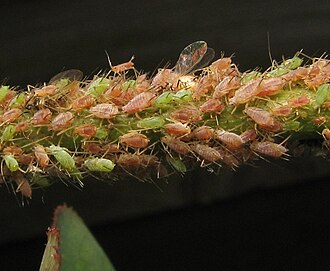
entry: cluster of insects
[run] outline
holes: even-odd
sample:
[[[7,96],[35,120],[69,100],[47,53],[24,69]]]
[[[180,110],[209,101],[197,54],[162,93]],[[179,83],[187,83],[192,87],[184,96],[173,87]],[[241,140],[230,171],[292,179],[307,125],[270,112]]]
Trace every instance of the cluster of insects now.
[[[159,69],[153,77],[137,72],[132,58],[127,62],[113,66],[109,60],[110,69],[96,75],[91,79],[84,78],[80,70],[67,70],[56,75],[43,85],[22,89],[0,86],[0,139],[1,169],[0,182],[27,198],[32,197],[32,189],[47,186],[57,180],[83,187],[83,179],[89,175],[102,180],[117,180],[123,176],[134,177],[142,181],[151,181],[178,173],[182,175],[194,168],[201,167],[216,173],[223,167],[235,168],[244,163],[251,162],[259,158],[286,158],[289,154],[287,145],[292,135],[313,133],[323,139],[325,149],[330,147],[329,117],[330,99],[330,61],[325,58],[308,59],[303,65],[302,52],[279,63],[274,63],[264,73],[256,70],[241,72],[229,57],[222,56],[214,61],[215,53],[204,41],[197,41],[183,49],[174,68]]]

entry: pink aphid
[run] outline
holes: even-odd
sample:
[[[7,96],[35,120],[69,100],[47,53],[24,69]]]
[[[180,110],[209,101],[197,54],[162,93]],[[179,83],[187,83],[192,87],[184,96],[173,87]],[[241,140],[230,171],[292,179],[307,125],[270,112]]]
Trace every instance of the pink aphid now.
[[[34,92],[36,97],[44,97],[51,96],[55,94],[57,90],[57,87],[54,85],[49,85],[45,86],[40,89],[35,89]]]
[[[112,71],[116,73],[121,73],[131,69],[134,69],[134,63],[132,61],[134,57],[132,57],[131,60],[130,60],[127,62],[113,66],[111,68]]]
[[[38,144],[37,143],[34,147],[34,154],[38,163],[38,165],[42,168],[44,168],[48,166],[50,160],[48,154],[47,154],[45,149],[42,145]]]
[[[309,104],[310,103],[310,99],[308,95],[303,95],[289,100],[287,104],[293,108],[297,108],[302,107]]]
[[[217,71],[222,71],[228,69],[231,65],[232,61],[231,58],[227,57],[225,58],[221,58],[213,62],[210,66],[211,69],[215,69]]]
[[[1,122],[4,123],[8,123],[13,122],[17,119],[18,119],[21,114],[22,114],[22,110],[21,110],[17,108],[14,108],[9,110],[4,112],[4,113],[1,117]]]
[[[176,123],[171,123],[164,125],[164,129],[167,134],[173,136],[178,137],[190,134],[191,130],[190,127],[185,124],[181,123],[182,122],[178,122]]]
[[[28,122],[24,120],[24,121],[19,122],[15,127],[15,131],[18,133],[26,131],[29,127],[29,126]]]
[[[52,113],[48,108],[45,108],[41,109],[36,112],[35,113],[31,119],[31,123],[35,125],[41,125],[49,123],[51,121]]]
[[[198,80],[198,81],[194,89],[194,91],[192,95],[193,99],[198,100],[203,96],[205,96],[212,88],[212,83],[209,77],[207,75]]]
[[[308,68],[300,67],[287,73],[281,76],[283,78],[289,82],[293,83],[303,79],[307,78],[309,72]]]
[[[244,144],[252,141],[256,139],[257,137],[257,133],[255,129],[251,129],[247,130],[240,135],[241,138]]]
[[[144,148],[148,146],[150,140],[148,139],[146,135],[136,132],[130,132],[119,137],[119,143],[120,143],[129,147],[136,148]]]
[[[259,94],[262,89],[260,88],[260,84],[262,79],[258,78],[257,78],[250,81],[245,85],[241,87],[236,91],[234,95],[229,101],[230,104],[237,105],[246,103],[250,101],[256,96]]]
[[[152,80],[151,85],[151,86],[155,87],[159,87],[164,88],[168,86],[168,85],[172,85],[178,76],[172,69],[159,69],[157,73]]]
[[[255,141],[251,143],[250,148],[254,151],[260,154],[269,156],[273,157],[278,158],[282,156],[289,150],[280,144],[268,141],[258,142],[259,141]]]
[[[232,92],[237,89],[241,86],[240,81],[237,77],[230,76],[226,76],[223,80],[219,82],[219,84],[215,87],[212,98],[220,98]]]
[[[267,111],[260,108],[254,107],[248,107],[243,111],[252,119],[262,128],[269,131],[274,132],[278,131],[281,129],[281,125],[272,115],[272,114]]]
[[[161,142],[163,143],[169,148],[175,152],[183,155],[187,155],[190,151],[190,148],[188,144],[174,137],[168,136],[166,136],[161,138]]]
[[[179,121],[183,123],[196,122],[198,122],[202,120],[202,118],[199,111],[196,107],[191,106],[187,106],[177,110],[171,113],[171,115],[170,115],[172,119]]]
[[[284,78],[278,77],[274,77],[276,78],[271,78],[265,79],[261,81],[260,86],[261,91],[258,94],[258,96],[266,96],[273,95],[277,93],[283,89],[283,88],[287,83],[287,82]]]
[[[122,108],[123,111],[127,113],[136,113],[141,111],[151,106],[155,98],[156,97],[154,93],[150,92],[146,91],[148,92],[143,92],[137,95],[130,101],[124,106]]]
[[[113,118],[117,113],[118,115],[118,107],[112,104],[104,103],[100,104],[98,104],[95,106],[90,108],[89,111],[90,112],[95,116],[102,119],[109,119]]]
[[[73,104],[72,102],[71,106],[74,111],[82,111],[84,109],[91,107],[95,102],[95,100],[92,95],[86,95],[81,97],[80,97],[73,101]]]
[[[233,150],[240,148],[241,148],[244,143],[240,135],[235,134],[235,133],[222,130],[218,130],[215,134],[215,138],[224,144],[225,144],[228,149]]]
[[[71,112],[63,112],[61,113],[60,113],[54,118],[50,124],[48,129],[50,130],[57,131],[61,131],[69,127],[73,121],[74,116],[73,115]]]
[[[196,144],[193,148],[194,152],[204,160],[211,162],[215,162],[221,160],[223,158],[220,152],[219,152],[215,149],[207,145],[201,144]]]
[[[208,141],[212,139],[214,135],[214,129],[212,127],[206,126],[201,126],[194,129],[194,130],[192,134],[193,138],[200,140]]]
[[[271,110],[272,115],[277,116],[284,117],[290,115],[292,112],[292,107],[287,105],[281,105],[283,106],[276,107],[272,109]]]
[[[200,111],[204,113],[208,113],[213,112],[221,113],[224,110],[225,106],[221,103],[219,99],[214,98],[210,98],[212,99],[209,99],[200,106]]]

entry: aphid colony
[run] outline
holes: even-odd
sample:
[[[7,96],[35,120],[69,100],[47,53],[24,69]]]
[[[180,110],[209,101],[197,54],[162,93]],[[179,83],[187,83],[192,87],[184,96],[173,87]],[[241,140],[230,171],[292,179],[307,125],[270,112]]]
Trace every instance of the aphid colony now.
[[[197,41],[185,47],[173,69],[159,69],[153,78],[135,71],[133,60],[111,67],[110,71],[98,74],[91,79],[84,79],[81,70],[64,71],[53,77],[49,83],[24,90],[4,86],[0,86],[0,130],[1,176],[0,181],[28,198],[32,196],[32,188],[45,187],[57,180],[82,186],[84,177],[89,175],[106,180],[129,176],[144,181],[167,177],[174,173],[184,174],[188,170],[200,167],[216,172],[224,166],[234,169],[241,164],[261,158],[279,158],[287,155],[290,138],[302,138],[307,134],[324,140],[324,147],[329,148],[330,134],[329,130],[330,86],[330,60],[323,58],[308,59],[304,66],[301,52],[281,63],[275,63],[264,72],[254,71],[240,72],[230,57],[221,57],[211,63],[216,53],[203,41]]]

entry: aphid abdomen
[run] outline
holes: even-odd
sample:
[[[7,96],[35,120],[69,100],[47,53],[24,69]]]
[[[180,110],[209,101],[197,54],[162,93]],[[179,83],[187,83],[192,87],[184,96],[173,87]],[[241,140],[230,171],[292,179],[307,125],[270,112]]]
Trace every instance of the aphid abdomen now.
[[[200,126],[193,130],[192,137],[196,139],[201,140],[208,141],[212,139],[214,135],[214,129],[212,127],[206,126]]]
[[[255,141],[251,143],[250,148],[254,151],[260,154],[261,154],[273,157],[278,158],[284,155],[288,150],[283,146],[274,142],[266,141],[261,142]]]
[[[228,149],[233,150],[240,148],[241,148],[244,143],[240,135],[238,135],[232,132],[230,132],[218,130],[215,134],[216,134],[216,139],[225,144]]]
[[[57,131],[61,131],[70,126],[73,121],[74,116],[73,115],[71,112],[61,112],[63,113],[59,113],[52,121],[49,126],[49,130]]]
[[[259,94],[262,89],[260,87],[261,80],[262,79],[258,78],[250,81],[245,85],[239,88],[235,93],[233,97],[229,100],[230,104],[237,105],[246,103],[250,101],[256,96]]]
[[[240,86],[240,81],[237,77],[227,76],[221,81],[219,83],[215,88],[212,96],[213,98],[218,99],[226,95],[234,90],[238,89]]]
[[[193,148],[194,152],[204,160],[211,162],[215,162],[221,160],[223,158],[221,154],[215,149],[206,145],[200,144],[196,144]]]
[[[185,125],[180,122],[177,123],[171,123],[164,125],[164,129],[167,134],[173,136],[178,137],[190,134],[191,130],[189,126]]]
[[[114,117],[119,111],[117,106],[111,104],[103,103],[90,108],[89,111],[95,116],[102,119],[110,119]]]
[[[124,106],[122,108],[123,111],[127,113],[136,113],[141,111],[147,108],[152,105],[153,101],[155,97],[155,94],[150,92],[143,92],[137,95],[130,101]]]
[[[172,150],[178,153],[183,155],[187,155],[190,151],[190,148],[188,144],[176,138],[168,136],[166,136],[161,138],[161,142],[162,142],[166,145]]]
[[[247,130],[240,135],[241,138],[244,144],[255,140],[257,137],[257,133],[255,129],[250,129],[248,130]]]
[[[86,138],[90,138],[96,135],[97,129],[95,125],[93,124],[83,124],[85,125],[81,125],[76,127],[75,126],[74,133]]]
[[[208,113],[212,112],[221,113],[225,107],[220,101],[221,100],[214,98],[210,98],[212,99],[209,99],[200,106],[200,111],[204,113]]]
[[[286,83],[287,83],[285,79],[280,77],[274,77],[276,78],[271,78],[265,79],[261,81],[260,86],[261,91],[258,94],[258,96],[266,96],[273,95],[277,93],[282,90]]]
[[[260,108],[254,107],[246,107],[244,111],[247,115],[257,123],[260,127],[269,131],[275,132],[280,130],[281,126],[280,122],[275,119],[272,115],[272,114],[267,111]]]
[[[202,119],[202,118],[198,109],[194,107],[184,107],[180,109],[174,111],[170,114],[171,118],[182,123],[197,122],[201,121]]]
[[[90,94],[83,96],[74,100],[72,104],[71,103],[72,110],[76,111],[80,111],[84,109],[90,108],[95,102],[95,101],[94,97]]]

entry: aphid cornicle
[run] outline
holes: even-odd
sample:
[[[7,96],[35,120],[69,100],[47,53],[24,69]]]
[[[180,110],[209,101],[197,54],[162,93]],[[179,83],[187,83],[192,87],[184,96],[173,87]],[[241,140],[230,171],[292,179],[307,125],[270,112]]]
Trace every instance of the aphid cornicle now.
[[[61,131],[69,127],[73,121],[74,116],[73,115],[71,112],[64,112],[60,113],[53,119],[48,128],[50,130],[57,131]]]
[[[196,145],[192,147],[194,152],[204,160],[208,161],[209,162],[215,162],[220,160],[223,158],[221,154],[215,149],[207,145],[201,144],[196,144]]]
[[[168,136],[166,136],[161,138],[161,142],[165,144],[167,146],[172,150],[178,153],[183,155],[187,155],[190,151],[190,148],[188,144],[174,137]]]
[[[136,132],[130,132],[119,137],[119,143],[125,145],[129,147],[136,148],[146,148],[148,145],[150,140],[148,139],[146,135]]]
[[[278,158],[282,156],[289,150],[280,144],[274,143],[275,142],[265,141],[260,142],[258,141],[253,141],[250,146],[251,149],[256,152],[260,154],[269,156],[273,157]]]
[[[52,112],[47,108],[45,108],[38,110],[32,117],[31,119],[31,123],[35,125],[41,125],[46,124],[50,122],[52,116]]]
[[[118,107],[112,104],[104,103],[100,104],[97,104],[97,105],[90,108],[89,111],[90,112],[95,116],[102,119],[110,119],[114,117],[119,112]]]

